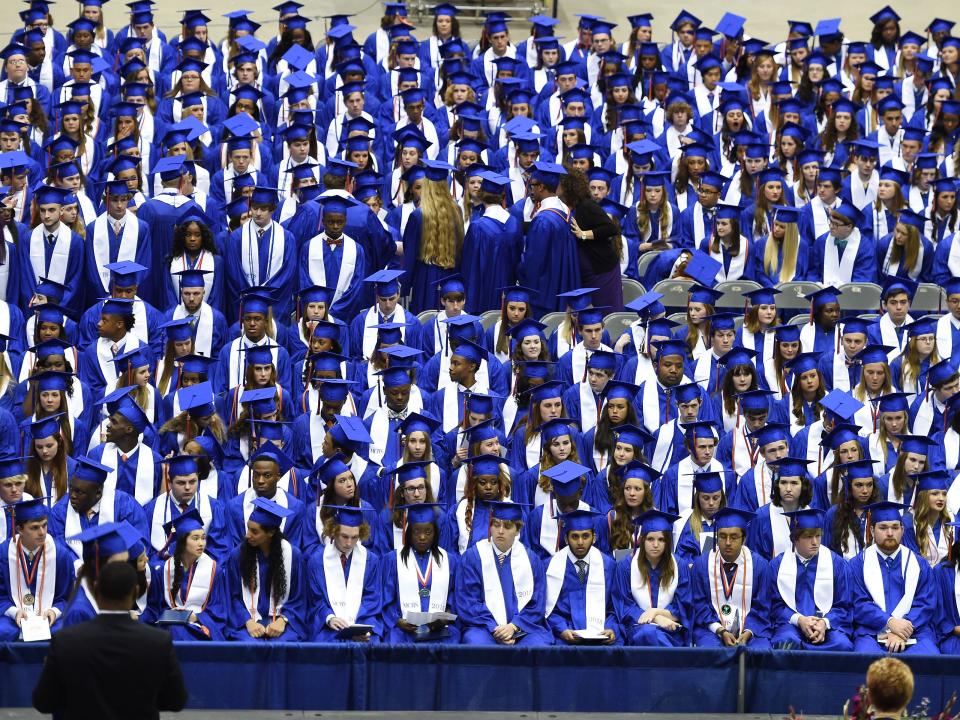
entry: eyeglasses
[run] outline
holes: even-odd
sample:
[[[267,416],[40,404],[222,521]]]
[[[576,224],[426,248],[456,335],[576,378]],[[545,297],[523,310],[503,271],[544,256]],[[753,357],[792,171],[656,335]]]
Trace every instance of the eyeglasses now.
[[[681,30],[678,30],[677,33],[679,35],[694,35],[695,33],[693,30],[689,29],[685,29]]]
[[[852,222],[844,221],[833,218],[829,219],[829,226],[842,227],[846,227],[854,225]]]

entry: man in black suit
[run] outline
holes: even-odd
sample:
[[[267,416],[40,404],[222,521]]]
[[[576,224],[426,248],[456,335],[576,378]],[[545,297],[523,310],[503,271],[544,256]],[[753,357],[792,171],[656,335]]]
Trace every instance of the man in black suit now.
[[[54,635],[40,678],[33,692],[33,706],[41,713],[55,713],[61,718],[136,719],[157,719],[160,711],[180,711],[188,698],[181,670],[169,633],[146,626],[132,619],[129,611],[137,597],[137,574],[127,562],[111,562],[104,567],[95,585],[96,599],[100,609],[96,618],[65,629]]]

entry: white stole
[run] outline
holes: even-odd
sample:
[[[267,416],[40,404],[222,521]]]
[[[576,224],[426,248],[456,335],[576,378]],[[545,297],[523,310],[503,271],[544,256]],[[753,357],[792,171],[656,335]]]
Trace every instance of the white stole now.
[[[183,254],[176,256],[171,259],[169,270],[170,270],[172,286],[176,289],[178,298],[180,287],[180,276],[173,274],[185,270],[207,270],[211,271],[203,276],[204,288],[204,301],[209,302],[215,275],[213,271],[215,270],[214,255],[201,251],[193,268],[188,267]],[[177,319],[175,315],[173,319]]]
[[[710,576],[708,580],[710,586],[711,602],[718,620],[727,631],[733,628],[735,618],[733,614],[728,617],[723,614],[722,608],[725,604],[739,611],[739,626],[742,630],[751,608],[753,588],[753,562],[751,550],[745,546],[736,561],[738,568],[729,599],[724,596],[723,585],[723,573],[721,556],[717,549],[712,550],[709,556],[708,565]]]
[[[828,614],[832,608],[834,599],[833,594],[834,577],[833,572],[833,563],[831,551],[825,546],[821,545],[818,551],[816,572],[814,582],[814,600],[817,610],[824,615]],[[796,579],[800,560],[794,550],[786,550],[784,554],[779,568],[776,581],[778,590],[783,601],[794,613],[798,612],[796,598]]]
[[[585,593],[585,614],[587,627],[582,629],[593,632],[602,632],[605,626],[606,614],[606,580],[602,553],[595,547],[591,547],[585,559],[588,565]],[[549,617],[552,613],[561,592],[566,572],[567,563],[576,563],[576,557],[568,550],[554,555],[548,565],[546,573],[546,594],[545,617]]]
[[[851,282],[854,266],[857,259],[858,251],[861,238],[860,231],[855,227],[847,239],[842,258],[839,257],[837,248],[833,241],[833,236],[828,234],[824,239],[825,246],[824,255],[823,282],[824,286],[839,286]]]
[[[252,220],[248,220],[241,229],[240,259],[244,277],[251,286],[261,286],[269,284],[269,280],[282,268],[285,251],[286,235],[281,225],[271,221],[263,240],[270,242],[270,252],[265,276],[260,276],[258,241],[254,228],[255,224]]]
[[[151,519],[151,546],[158,551],[166,544],[167,538],[163,525],[171,519],[170,504],[173,500],[171,493],[169,492],[157,497]],[[194,505],[200,514],[203,524],[204,530],[208,532],[212,521],[212,511],[209,496],[199,491],[195,496]]]
[[[281,542],[281,550],[284,572],[287,580],[286,585],[286,591],[279,602],[275,602],[272,596],[272,588],[266,588],[267,593],[270,594],[271,620],[281,613],[283,607],[289,598],[290,590],[293,583],[292,572],[292,545],[284,538]],[[245,605],[251,613],[251,619],[258,623],[262,618],[258,608],[260,594],[264,589],[261,582],[258,561],[254,565],[255,579],[257,594],[255,599],[252,594],[250,586],[242,582],[241,593]]]
[[[506,624],[510,619],[506,617],[506,608],[503,591],[498,571],[498,561],[496,555],[500,554],[489,539],[484,539],[476,544],[481,566],[485,603],[498,626]],[[508,554],[512,572],[514,588],[517,600],[517,609],[520,613],[532,599],[534,588],[534,581],[532,568],[525,546],[516,540]]]
[[[249,520],[254,508],[253,500],[257,497],[254,488],[249,488],[244,493],[243,509],[244,527]],[[289,508],[289,499],[286,491],[278,487],[272,500],[282,507]],[[284,518],[281,522],[280,529],[285,532],[288,518]],[[290,577],[288,574],[288,583]]]
[[[194,327],[194,353],[209,357],[213,355],[213,311],[205,300],[201,305],[197,315]],[[175,307],[172,317],[173,321],[188,317],[188,313],[182,302]]]
[[[136,459],[137,463],[135,478],[135,498],[141,506],[146,505],[154,496],[155,465],[151,449],[140,442],[127,456],[129,461]],[[113,442],[107,442],[100,461],[111,469],[104,484],[105,489],[116,489],[118,478],[118,467],[122,461],[120,456],[122,453]]]
[[[349,288],[355,272],[357,260],[357,243],[347,235],[342,235],[342,257],[335,285],[327,280],[324,256],[324,244],[327,237],[325,233],[320,233],[309,240],[308,261],[308,270],[310,278],[315,284],[328,287],[333,286],[335,290],[333,298],[333,304],[341,299]]]
[[[56,588],[56,544],[52,536],[48,534],[45,539],[43,550],[43,555],[38,561],[36,580],[38,594],[34,601],[34,614],[39,615],[53,608]],[[16,536],[8,542],[8,566],[10,587],[8,589],[8,594],[17,610],[23,610],[23,598],[16,591],[19,587],[24,594],[29,592],[28,586],[22,572],[17,550],[18,546]]]
[[[68,546],[73,550],[78,558],[83,558],[82,541],[68,539],[82,533],[80,516],[68,502],[66,510],[64,537]],[[97,526],[115,521],[115,491],[105,488],[99,503],[99,510],[97,520]],[[81,565],[83,560],[78,560],[77,566]]]
[[[373,353],[376,346],[378,331],[374,326],[379,324],[379,312],[377,306],[375,305],[366,311],[363,327],[362,350],[364,359],[369,360]],[[408,320],[406,312],[402,306],[397,305],[393,317],[391,321],[403,325],[400,329],[402,340],[406,340],[407,327],[406,324]]]
[[[665,588],[661,586],[658,592],[658,599],[655,607],[652,603],[652,593],[641,575],[638,564],[639,556],[635,555],[631,560],[631,584],[630,588],[633,599],[642,612],[653,608],[664,609],[671,603],[677,589],[679,580],[679,573],[675,559],[671,554],[669,561],[673,568],[673,576],[669,585]]]
[[[103,266],[111,262],[109,255],[109,228],[113,220],[106,212],[97,217],[93,224],[93,237],[87,240],[92,242],[92,249],[103,292],[109,292],[111,285],[111,271]],[[136,216],[127,209],[123,222],[119,248],[116,261],[135,261],[138,239],[138,222]]]
[[[29,257],[36,278],[45,277],[65,285],[71,282],[66,277],[72,242],[72,231],[62,222],[58,227],[49,269],[46,266],[44,245],[46,241],[47,232],[42,224],[34,228],[31,234],[29,249]]]
[[[172,592],[172,584],[174,572],[174,557],[167,558],[163,566],[164,600],[167,606],[173,609],[188,610],[194,613],[199,613],[203,612],[210,597],[216,572],[217,562],[204,552],[196,561],[185,601],[180,603],[179,591],[176,598]],[[184,572],[184,581],[188,573]],[[288,585],[290,580],[288,574]]]
[[[904,546],[900,546],[900,566],[904,579],[904,592],[903,596],[895,608],[888,611],[884,593],[882,573],[879,558],[879,551],[876,545],[871,545],[863,550],[863,569],[865,585],[874,602],[885,613],[889,613],[892,617],[903,618],[911,609],[919,580],[920,568],[913,552]]]
[[[405,565],[399,551],[396,554],[396,566],[398,581],[398,597],[403,617],[406,617],[409,612],[421,612],[421,598],[419,594],[418,567],[416,559],[411,550]],[[430,563],[429,612],[443,612],[447,609],[450,578],[450,558],[446,551],[440,548],[441,563],[436,562],[431,554]],[[351,579],[354,574],[351,568]]]
[[[368,551],[362,544],[357,544],[351,554],[349,579],[345,580],[340,558],[340,552],[332,542],[324,548],[322,556],[328,600],[335,615],[348,621],[351,625],[355,623],[361,606]]]

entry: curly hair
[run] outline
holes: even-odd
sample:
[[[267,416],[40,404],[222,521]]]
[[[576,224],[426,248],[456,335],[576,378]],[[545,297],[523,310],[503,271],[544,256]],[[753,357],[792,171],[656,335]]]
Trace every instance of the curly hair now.
[[[270,584],[270,594],[274,604],[278,604],[286,593],[290,579],[286,577],[282,551],[283,531],[278,528],[273,531],[270,541],[270,549],[267,572]],[[258,591],[257,580],[258,550],[250,546],[247,542],[243,542],[240,546],[239,566],[241,579],[244,585],[249,588],[252,595]]]
[[[907,706],[913,694],[914,688],[914,679],[910,667],[900,660],[892,657],[885,657],[872,662],[867,671],[866,680],[870,701],[875,710],[882,712],[898,712]]]
[[[459,261],[464,236],[463,221],[459,208],[453,200],[445,182],[440,181],[424,180],[421,193],[420,208],[422,215],[422,224],[419,261],[448,269],[454,268]]]

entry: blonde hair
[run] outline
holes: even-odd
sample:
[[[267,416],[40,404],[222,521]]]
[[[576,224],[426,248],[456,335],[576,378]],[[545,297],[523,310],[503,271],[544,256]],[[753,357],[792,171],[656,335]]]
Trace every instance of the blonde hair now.
[[[464,234],[462,216],[458,207],[451,197],[445,182],[425,180],[423,184],[420,202],[420,207],[422,214],[422,225],[419,260],[426,263],[449,269],[454,268],[458,261],[462,247]]]
[[[784,223],[786,229],[783,240],[779,243],[773,238],[772,227],[765,246],[763,262],[764,269],[769,276],[773,276],[776,269],[778,249],[782,249],[782,262],[778,278],[779,282],[787,282],[792,280],[795,274],[799,250],[799,231],[796,223]]]

